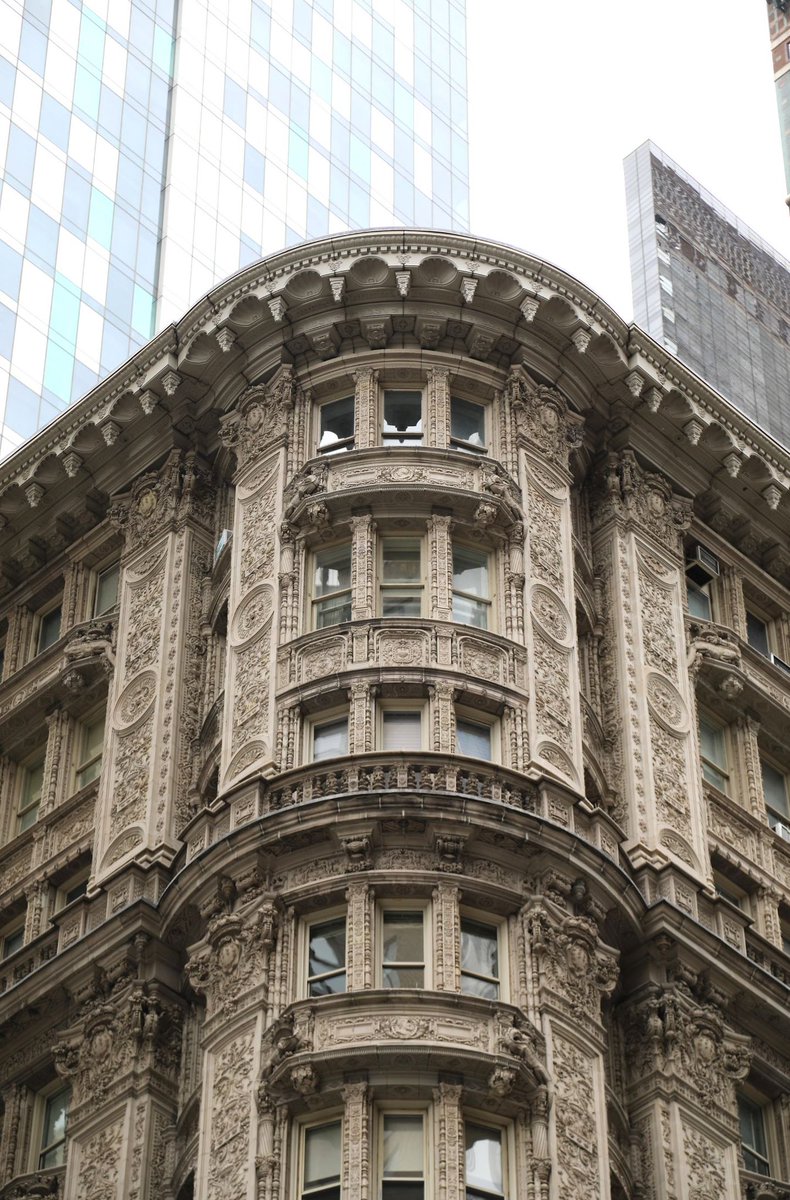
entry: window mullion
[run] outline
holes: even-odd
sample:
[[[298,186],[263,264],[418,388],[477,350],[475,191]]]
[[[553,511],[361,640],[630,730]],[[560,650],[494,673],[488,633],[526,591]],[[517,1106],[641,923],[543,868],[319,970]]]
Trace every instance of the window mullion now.
[[[367,513],[351,517],[352,539],[351,576],[351,600],[352,620],[367,620],[372,618],[374,613],[375,567],[375,551],[374,540],[376,526],[371,515]]]
[[[447,621],[452,620],[452,548],[450,535],[453,524],[452,518],[446,515],[434,514],[426,523],[428,534],[428,547],[430,610],[431,619]]]

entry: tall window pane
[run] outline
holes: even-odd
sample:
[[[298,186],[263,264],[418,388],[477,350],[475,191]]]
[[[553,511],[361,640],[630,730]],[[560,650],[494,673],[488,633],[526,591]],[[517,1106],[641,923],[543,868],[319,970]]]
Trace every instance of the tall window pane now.
[[[749,644],[760,653],[768,657],[770,653],[768,630],[767,624],[753,613],[747,611],[746,617],[747,623],[747,639]]]
[[[422,444],[422,393],[418,391],[384,391],[384,402],[383,444],[398,446]]]
[[[423,587],[421,557],[421,541],[417,538],[383,538],[382,545],[381,591],[381,612],[383,617],[417,617],[421,616]]]
[[[485,406],[457,397],[451,397],[451,444],[461,449],[484,453],[486,448],[485,427]]]
[[[490,926],[464,918],[461,923],[461,991],[467,994],[476,995],[489,999],[497,999],[499,995],[498,932],[496,926]]]
[[[44,615],[40,619],[37,653],[40,653],[56,642],[60,638],[61,616],[61,609],[59,607]]]
[[[466,1195],[468,1200],[487,1199],[504,1196],[503,1181],[502,1131],[466,1122],[465,1128],[465,1139]]]
[[[76,785],[77,791],[100,776],[104,741],[105,716],[103,712],[101,716],[83,728],[80,758],[76,773]]]
[[[490,726],[479,724],[459,717],[456,722],[456,749],[459,754],[487,760],[491,760],[491,730]]]
[[[424,1143],[423,1120],[422,1115],[385,1114],[383,1118],[382,1157],[382,1200],[422,1200],[424,1193]]]
[[[744,1097],[738,1097],[738,1106],[741,1144],[746,1170],[765,1176],[770,1174],[765,1135],[762,1109]]]
[[[355,404],[354,397],[352,396],[321,405],[320,410],[319,452],[323,454],[336,453],[352,449],[354,445]]]
[[[326,1125],[306,1129],[304,1133],[304,1173],[302,1196],[316,1198],[316,1200],[340,1200],[341,1122],[337,1121]]]
[[[764,795],[769,821],[773,825],[780,823],[790,826],[790,803],[788,799],[786,776],[766,761],[761,758],[761,767]]]
[[[421,911],[394,912],[386,911],[383,915],[383,936],[382,981],[384,987],[401,988],[421,988],[424,983],[423,915]]]
[[[319,996],[346,992],[346,921],[344,917],[331,921],[311,926],[309,932],[308,991],[310,996]]]
[[[94,615],[99,616],[115,607],[118,598],[119,564],[117,562],[98,574],[94,607]]]
[[[726,745],[724,730],[702,716],[699,723],[700,749],[703,776],[709,783],[723,791],[728,791],[728,779]]]
[[[37,820],[43,785],[44,761],[28,768],[24,775],[18,813],[18,831],[21,832],[31,827]]]
[[[417,710],[385,711],[383,715],[383,749],[395,751],[418,751],[422,748],[421,731],[421,712]]]
[[[319,551],[315,555],[314,584],[314,628],[323,628],[351,619],[351,544],[346,544]]]
[[[453,546],[453,620],[481,628],[487,628],[489,624],[488,612],[490,607],[488,557],[487,553],[470,547]]]
[[[69,1089],[62,1089],[47,1099],[46,1103],[38,1168],[47,1168],[61,1166],[64,1161],[65,1139],[70,1093]]]
[[[313,727],[313,760],[315,761],[342,756],[348,754],[348,719],[345,717]]]

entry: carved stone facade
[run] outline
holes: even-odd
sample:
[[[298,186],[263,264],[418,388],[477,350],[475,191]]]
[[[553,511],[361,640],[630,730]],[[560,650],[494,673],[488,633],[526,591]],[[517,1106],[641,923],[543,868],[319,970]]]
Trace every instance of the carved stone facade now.
[[[504,248],[444,235],[411,246],[408,233],[348,236],[287,253],[229,282],[0,469],[2,625],[6,660],[0,686],[0,1198],[51,1194],[75,1200],[385,1200],[401,1169],[426,1200],[459,1200],[469,1192],[514,1200],[763,1200],[790,1194],[790,1017],[790,760],[787,749],[790,574],[788,510],[768,486],[790,494],[790,461],[745,423],[737,432],[712,393],[682,391],[672,363],[634,350],[634,332],[568,277]],[[738,478],[726,465],[736,433],[750,460]],[[690,402],[705,416],[706,436],[684,434]],[[68,445],[85,469],[54,472]]]

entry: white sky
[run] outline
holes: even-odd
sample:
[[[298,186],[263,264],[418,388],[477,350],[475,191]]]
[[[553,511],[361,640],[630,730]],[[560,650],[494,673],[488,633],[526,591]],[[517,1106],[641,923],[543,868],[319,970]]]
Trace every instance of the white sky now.
[[[468,0],[471,215],[471,233],[513,244],[562,268],[599,293],[624,319],[632,319],[623,169],[623,157],[649,138],[786,257],[790,257],[790,212],[784,203],[785,184],[764,0],[493,0]]]

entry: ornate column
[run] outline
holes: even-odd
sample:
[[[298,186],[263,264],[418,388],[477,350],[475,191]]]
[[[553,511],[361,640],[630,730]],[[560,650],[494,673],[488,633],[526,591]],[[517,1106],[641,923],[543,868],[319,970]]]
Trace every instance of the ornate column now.
[[[228,656],[223,724],[223,744],[220,777],[221,791],[251,772],[271,772],[275,765],[275,660],[279,634],[279,617],[276,604],[276,575],[282,564],[280,541],[280,510],[285,464],[285,443],[297,390],[292,368],[283,365],[266,387],[252,387],[243,394],[236,411],[223,420],[222,439],[236,453],[235,509],[228,624]]]
[[[691,502],[674,496],[665,477],[642,470],[631,450],[609,455],[600,473],[593,512],[594,524],[593,549],[601,583],[604,632],[601,648],[601,670],[605,726],[618,744],[622,776],[614,781],[614,788],[624,796],[629,838],[627,845],[634,866],[647,862],[657,866],[673,858],[705,882],[708,874],[703,802],[698,755],[694,697],[686,661],[686,641],[682,614],[683,574],[682,534],[691,520]]]
[[[443,367],[429,367],[426,374],[427,380],[426,398],[427,406],[427,417],[426,446],[446,448],[449,444],[450,432],[450,403],[449,370]]]
[[[173,450],[161,470],[139,478],[129,494],[115,500],[110,516],[126,537],[119,594],[120,610],[116,663],[108,705],[106,745],[99,798],[95,878],[101,881],[123,860],[159,858],[169,864],[177,850],[179,831],[189,818],[190,753],[198,727],[203,648],[200,632],[202,578],[211,566],[215,491],[193,452]]]
[[[526,1011],[545,1037],[548,1076],[543,1072],[543,1085],[551,1078],[553,1101],[546,1124],[548,1097],[545,1091],[532,1111],[532,1128],[535,1147],[538,1195],[544,1193],[547,1180],[546,1139],[552,1163],[551,1195],[566,1200],[581,1200],[609,1196],[609,1175],[604,1056],[607,1042],[601,1018],[601,999],[613,991],[618,973],[616,952],[600,941],[596,920],[578,907],[574,915],[558,889],[551,899],[546,895],[533,897],[523,909]]]
[[[465,1151],[462,1106],[463,1089],[461,1085],[447,1082],[438,1085],[433,1091],[438,1136],[436,1140],[435,1161],[438,1185],[437,1194],[443,1200],[463,1200],[466,1194],[465,1185]]]
[[[60,707],[56,707],[45,716],[48,730],[39,816],[42,817],[54,809],[67,793],[71,775],[71,765],[63,752],[68,732],[69,718]]]
[[[65,634],[76,624],[88,618],[87,607],[87,585],[86,570],[83,562],[70,562],[64,573],[64,583],[61,613],[61,634]]]
[[[505,583],[506,587],[505,604],[505,635],[523,645],[525,637],[525,611],[524,598],[525,576],[524,558],[525,528],[523,521],[516,521],[509,528],[506,549]]]
[[[349,992],[373,987],[372,940],[371,934],[372,930],[374,892],[366,882],[355,882],[350,885],[346,892],[347,908],[347,988]]]
[[[159,981],[127,977],[117,971],[99,975],[98,981],[84,988],[77,1021],[62,1033],[53,1049],[57,1072],[71,1084],[65,1200],[92,1200],[99,1195],[109,1200],[159,1200],[170,1195],[159,1169],[176,1113],[181,1041],[182,1009],[178,1000]]]
[[[453,683],[443,680],[428,685],[430,697],[431,733],[430,750],[449,755],[455,754],[455,716],[454,701],[456,689]]]
[[[47,879],[39,879],[25,889],[26,904],[25,929],[25,935],[24,939],[26,944],[38,937],[41,932],[42,920],[47,899],[48,883]]]
[[[569,460],[570,448],[581,439],[581,418],[572,413],[562,395],[554,389],[536,386],[520,368],[513,369],[507,383],[516,440],[521,456],[522,487],[525,500],[526,534],[524,565],[529,618],[526,624],[525,639],[532,668],[534,691],[529,708],[529,742],[532,761],[545,764],[582,792],[583,788],[582,734],[573,585],[573,554]],[[511,587],[517,586],[519,572],[513,568]],[[513,544],[518,545],[518,530]]]
[[[264,1032],[274,949],[278,927],[278,911],[273,896],[254,884],[237,908],[233,909],[235,889],[231,880],[221,880],[214,913],[209,920],[207,937],[192,949],[186,969],[193,987],[206,996],[207,1006],[203,1032],[202,1096],[195,1200],[252,1200],[271,1177],[272,1163],[267,1160],[276,1154],[274,1130],[265,1131],[273,1116],[276,1098],[269,1089],[264,1055],[271,1069],[276,1057],[275,1041],[265,1051]]]
[[[368,1200],[370,1193],[370,1102],[367,1082],[361,1081],[347,1084],[340,1090],[345,1105],[343,1127],[342,1164],[342,1195],[345,1200]]]
[[[461,891],[455,884],[448,881],[439,884],[433,891],[434,948],[434,967],[435,987],[439,990],[458,992],[460,985],[460,925],[459,910]]]
[[[349,690],[349,719],[348,746],[350,754],[360,754],[368,752],[373,749],[372,710],[372,700],[373,690],[368,682],[358,680],[351,683]]]
[[[723,623],[729,625],[741,639],[746,639],[747,634],[746,623],[746,613],[741,576],[737,568],[730,565],[725,565],[722,570],[721,583],[721,592],[724,611],[723,615],[724,619]]]
[[[759,740],[760,721],[748,714],[743,714],[736,717],[735,726],[737,748],[735,768],[737,773],[738,795],[744,807],[760,820],[767,821],[760,763]]]
[[[13,1084],[3,1089],[2,1094],[4,1114],[2,1126],[0,1130],[0,1185],[9,1181],[16,1173],[16,1162],[20,1122],[25,1091],[24,1085]]]
[[[361,449],[372,447],[380,444],[379,425],[378,383],[379,373],[371,368],[363,368],[352,372],[355,385],[355,402],[356,446]]]
[[[374,536],[376,527],[372,517],[369,513],[351,516],[352,543],[351,574],[352,619],[363,620],[370,619],[374,616],[376,605],[374,590],[375,570],[375,553]]]
[[[32,632],[33,614],[23,605],[17,605],[8,612],[8,627],[3,678],[6,679],[23,665],[29,655]]]
[[[720,1003],[708,993],[704,981],[694,981],[693,973],[683,970],[681,979],[663,985],[649,984],[623,1015],[627,1034],[627,1059],[629,1067],[628,1106],[632,1124],[640,1140],[643,1161],[648,1164],[642,1175],[645,1200],[685,1200],[697,1196],[714,1196],[719,1200],[741,1200],[738,1172],[740,1149],[735,1083],[746,1076],[749,1066],[748,1039],[733,1033],[725,1023]]]
[[[435,620],[450,621],[452,616],[452,547],[450,535],[453,524],[452,518],[448,515],[435,514],[427,520],[429,567],[428,573],[430,593],[429,607],[430,617]]]
[[[298,634],[301,600],[301,581],[304,557],[304,538],[298,537],[288,522],[282,522],[280,529],[280,567],[278,575],[278,582],[280,589],[280,644],[286,643]]]

